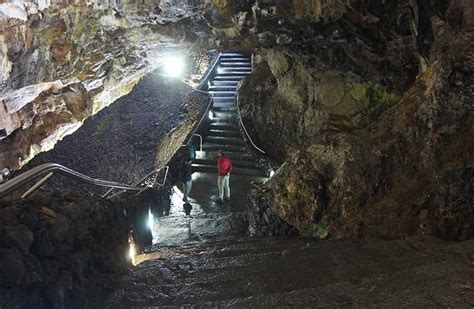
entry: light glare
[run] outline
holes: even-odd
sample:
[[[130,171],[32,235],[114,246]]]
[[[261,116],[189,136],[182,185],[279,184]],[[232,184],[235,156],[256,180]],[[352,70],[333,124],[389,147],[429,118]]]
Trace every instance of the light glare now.
[[[163,66],[164,74],[173,77],[179,77],[184,71],[185,66],[184,59],[183,57],[177,56],[168,56],[163,59]]]
[[[129,255],[131,259],[132,263],[132,265],[136,266],[136,259],[135,261],[136,253],[136,249],[134,244],[133,243],[129,245]]]

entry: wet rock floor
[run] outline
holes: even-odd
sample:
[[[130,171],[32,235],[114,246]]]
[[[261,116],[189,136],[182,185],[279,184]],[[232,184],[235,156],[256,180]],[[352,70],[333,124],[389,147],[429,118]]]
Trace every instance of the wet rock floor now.
[[[474,240],[455,243],[432,238],[414,238],[403,240],[364,240],[359,241],[317,240],[298,237],[288,238],[250,238],[246,236],[247,224],[244,208],[246,201],[243,189],[246,185],[244,179],[234,178],[235,193],[230,204],[219,205],[213,202],[216,188],[211,174],[194,173],[193,177],[196,185],[190,195],[193,208],[190,216],[186,216],[178,187],[172,199],[172,206],[168,217],[155,218],[153,227],[154,245],[150,247],[137,259],[138,265],[130,268],[129,272],[107,289],[108,293],[99,307],[116,308],[159,307],[241,307],[249,308],[300,307],[461,307],[465,308],[474,306]],[[243,193],[238,194],[240,185]]]
[[[163,254],[160,258],[144,262],[135,267],[117,283],[115,290],[106,299],[107,308],[118,308],[162,306],[233,307],[314,307],[318,306],[329,307],[354,306],[359,307],[474,307],[474,241],[452,243],[430,238],[416,238],[392,241],[377,240],[357,241],[318,241],[300,238],[281,238],[277,239],[248,239],[186,244],[159,249]]]

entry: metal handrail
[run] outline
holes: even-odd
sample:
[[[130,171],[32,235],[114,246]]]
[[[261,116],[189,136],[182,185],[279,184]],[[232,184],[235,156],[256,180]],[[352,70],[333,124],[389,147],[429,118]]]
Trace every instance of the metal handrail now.
[[[199,138],[200,142],[200,151],[202,151],[203,145],[203,138],[201,134],[195,134],[197,133],[193,134],[193,136],[197,136]]]
[[[87,183],[98,186],[135,191],[141,191],[148,188],[144,187],[97,179],[88,176],[56,163],[46,163],[33,168],[22,174],[8,181],[0,186],[0,198],[5,196],[13,191],[22,187],[34,179],[44,175],[49,179],[52,175],[49,173],[55,173]],[[36,189],[48,179],[43,179],[40,185],[36,185],[32,188]],[[35,190],[29,190],[27,193],[29,194]]]
[[[133,184],[133,185],[137,186],[141,186],[145,189],[137,193],[137,195],[149,188],[156,186],[156,180],[157,176],[160,171],[165,170],[165,174],[162,182],[157,184],[160,188],[162,186],[166,183],[167,177],[169,170],[169,166],[166,166],[159,169],[157,169],[151,172]],[[110,196],[107,196],[116,188],[111,188],[101,197],[105,198],[110,199],[125,192],[127,191],[121,191],[114,194]],[[153,180],[151,185],[146,183],[146,181],[152,176],[156,177]]]
[[[240,123],[248,139],[254,148],[256,149],[263,154],[266,154],[266,152],[257,146],[256,145],[253,141],[248,132],[243,122],[241,112],[240,107],[237,101],[237,95],[235,98],[235,102],[234,102],[237,108],[237,110],[239,117]]]
[[[212,54],[212,53],[217,54],[217,58],[216,56],[212,61],[210,66],[204,75],[204,76],[200,82],[196,87],[196,90],[201,91],[202,91],[210,76],[213,72],[219,62],[220,58],[220,53],[218,53],[214,50],[212,50],[208,52]]]
[[[203,92],[209,94],[209,93],[202,90],[207,83],[210,77],[215,71],[220,60],[221,56],[220,52],[214,59],[210,67],[207,71],[204,77],[196,88],[195,90],[201,92]],[[199,127],[208,114],[213,102],[212,99],[210,99],[206,109],[198,123],[197,123],[191,131],[189,135],[185,140],[185,145],[187,145],[195,134],[195,132]],[[216,51],[212,51],[210,52],[214,52]]]

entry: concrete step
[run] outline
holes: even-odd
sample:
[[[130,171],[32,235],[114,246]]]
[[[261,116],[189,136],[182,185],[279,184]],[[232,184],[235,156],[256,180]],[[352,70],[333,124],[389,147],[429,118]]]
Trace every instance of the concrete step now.
[[[244,56],[223,56],[225,57],[221,57],[221,61],[251,61],[250,57]]]
[[[215,106],[215,104],[212,108],[213,111],[220,112],[236,112],[237,109],[234,104],[231,105],[222,107],[220,106]]]
[[[234,159],[231,157],[233,167],[246,168],[258,169],[256,166],[254,161],[250,159],[248,160],[242,160]],[[205,166],[211,166],[215,167],[217,163],[217,158],[212,158],[214,159],[197,159],[192,163]]]
[[[196,154],[197,159],[208,160],[216,162],[218,155],[217,151],[209,150],[205,150],[207,151],[198,151]],[[227,151],[226,154],[227,155],[232,159],[230,160],[241,160],[239,161],[253,160],[252,156],[248,153],[238,152]]]
[[[238,130],[222,130],[210,129],[208,133],[210,134],[207,136],[218,136],[235,137],[242,137],[241,132]]]
[[[216,98],[212,98],[214,104],[232,104],[233,106],[237,106],[235,104],[235,97],[214,97]]]
[[[223,81],[213,80],[211,83],[212,86],[228,86],[237,87],[239,81]]]
[[[217,151],[222,150],[222,151],[247,153],[247,151],[248,151],[246,147],[242,145],[224,145],[212,143],[204,143],[203,146],[203,151]]]
[[[219,56],[224,57],[249,57],[241,53],[237,52],[224,52],[219,54],[221,55]]]
[[[236,95],[236,91],[217,90],[212,90],[208,92],[214,96],[212,97],[234,97]]]
[[[233,167],[231,174],[232,175],[243,175],[254,176],[258,176],[262,177],[267,176],[265,172],[259,169],[255,168],[254,168]],[[212,166],[196,164],[192,164],[192,170],[196,172],[217,174],[217,168],[216,166]]]
[[[233,104],[235,100],[235,97],[227,97],[217,96],[212,98],[214,102],[225,103],[231,103]]]
[[[220,130],[235,131],[239,130],[239,124],[236,122],[229,123],[217,122],[211,122],[210,126],[210,130]]]
[[[244,59],[246,58],[243,58],[238,60],[220,59],[222,60],[218,63],[221,65],[233,64],[242,65],[251,65],[251,61],[250,58]]]
[[[248,67],[232,67],[228,66],[226,67],[220,67],[217,75],[234,72],[236,72],[239,74],[249,74],[252,72],[252,68]]]
[[[235,92],[237,88],[237,84],[233,84],[235,85],[226,85],[210,86],[208,89],[211,91],[233,91]]]
[[[245,144],[244,140],[240,137],[236,137],[216,136],[208,136],[204,139],[204,143],[208,143],[224,145],[237,145],[241,146]]]
[[[247,77],[247,75],[243,75],[235,74],[233,75],[219,75],[215,77],[214,78],[215,81],[239,81]]]
[[[222,68],[219,70],[219,74],[232,73],[238,72],[238,74],[250,74],[252,73],[252,69],[250,68],[237,68],[225,67],[227,68]]]
[[[237,119],[238,117],[237,113],[234,111],[216,111],[212,114],[214,114],[214,120],[223,119]]]
[[[253,70],[249,62],[247,66],[242,65],[238,63],[234,66],[233,63],[226,63],[226,64],[219,67],[219,71],[221,70],[225,70],[234,69],[238,71],[242,71]]]
[[[240,62],[228,61],[230,62],[225,61],[221,61],[219,65],[221,66],[219,67],[244,67],[251,68],[251,64],[249,60],[249,62]]]
[[[218,107],[222,108],[231,107],[236,107],[235,103],[233,102],[235,101],[229,102],[231,101],[227,101],[215,102],[214,100],[212,107]]]
[[[246,72],[236,71],[238,70],[234,70],[230,71],[224,72],[219,72],[216,76],[216,78],[224,76],[241,76],[245,77],[250,74]]]

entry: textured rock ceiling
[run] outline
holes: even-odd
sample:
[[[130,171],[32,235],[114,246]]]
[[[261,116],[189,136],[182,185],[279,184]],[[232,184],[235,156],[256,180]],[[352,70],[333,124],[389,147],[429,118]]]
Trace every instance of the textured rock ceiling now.
[[[141,77],[160,66],[163,54],[180,52],[187,54],[200,51],[206,38],[207,27],[196,11],[194,7],[178,2],[172,5],[149,1],[137,5],[132,2],[118,3],[77,3],[65,6],[60,3],[41,3],[20,2],[0,4],[0,98],[2,102],[0,109],[0,124],[2,144],[0,144],[0,166],[17,167],[24,164],[37,153],[51,149],[58,140],[76,130],[85,119],[129,92]]]

